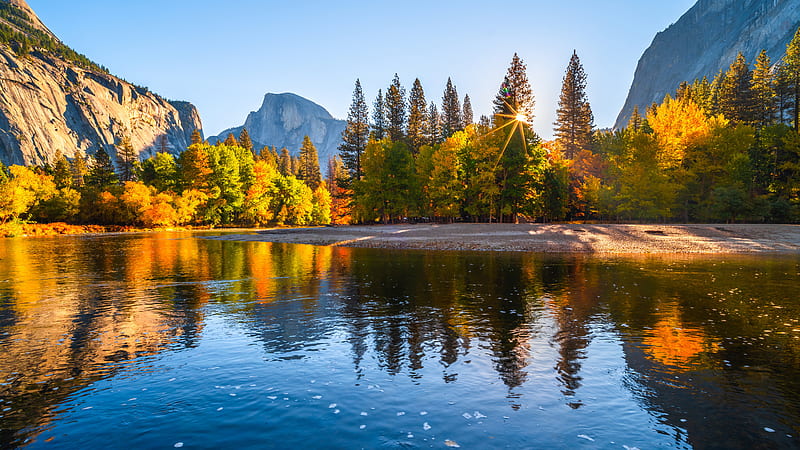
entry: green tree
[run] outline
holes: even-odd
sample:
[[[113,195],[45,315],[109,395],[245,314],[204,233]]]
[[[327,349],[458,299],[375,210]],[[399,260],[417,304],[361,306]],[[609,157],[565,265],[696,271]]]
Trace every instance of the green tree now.
[[[776,102],[775,81],[771,61],[765,50],[762,50],[758,56],[756,61],[755,68],[752,73],[752,86],[754,98],[754,115],[755,123],[760,127],[765,127],[770,125],[774,122],[777,105]]]
[[[100,147],[96,153],[91,167],[85,177],[85,183],[92,187],[100,189],[106,189],[111,186],[118,184],[118,179],[112,162],[110,157],[103,147]]]
[[[406,127],[406,108],[405,91],[400,82],[398,75],[396,73],[392,82],[387,91],[385,101],[385,108],[387,120],[387,134],[390,139],[394,141],[399,141],[404,140]]]
[[[119,174],[121,182],[133,180],[135,162],[136,163],[139,157],[133,147],[130,137],[126,135],[120,138],[118,143],[115,145],[117,160],[120,170]]]
[[[356,206],[356,216],[361,221],[372,221],[377,218],[386,223],[402,217],[407,216],[414,198],[414,159],[405,143],[385,139],[380,141],[371,141],[367,146],[364,157],[364,178],[354,185],[355,192],[354,199]]]
[[[593,131],[593,114],[586,96],[586,75],[577,53],[574,51],[564,75],[555,125],[555,130],[556,141],[568,159],[575,159],[582,150],[589,150]]]
[[[463,122],[462,111],[457,90],[450,78],[448,78],[442,100],[442,114],[441,118],[442,126],[442,138],[445,139],[453,135],[454,133],[463,129]]]
[[[281,149],[280,156],[278,162],[278,169],[281,175],[286,176],[294,175],[293,161],[290,153],[288,149],[284,147]]]
[[[514,117],[519,114],[525,117],[527,123],[532,123],[534,117],[534,108],[535,102],[531,87],[527,77],[526,66],[520,57],[515,53],[500,90],[494,100],[494,108],[495,118],[499,118],[504,124],[509,116]]]
[[[436,104],[432,101],[429,107],[428,120],[429,118],[428,128],[428,138],[427,145],[434,145],[442,141],[442,128],[441,119]]]
[[[322,181],[317,149],[311,141],[309,137],[305,135],[301,148],[299,166],[297,174],[297,178],[305,182],[313,192],[321,185]]]
[[[474,114],[469,95],[465,95],[463,102],[462,119],[462,129],[464,129],[468,126],[474,123]]]
[[[61,189],[73,186],[73,178],[69,162],[59,149],[55,156],[55,161],[53,173],[54,181],[57,188]]]
[[[78,188],[83,187],[85,183],[84,177],[88,174],[89,170],[85,155],[81,150],[77,150],[75,153],[70,167],[73,178],[73,185]]]
[[[751,71],[747,62],[743,54],[739,53],[727,72],[721,80],[719,85],[718,96],[719,110],[725,117],[737,123],[749,124],[754,122],[755,114],[755,100],[752,83],[753,79]]]
[[[799,27],[793,38],[788,45],[781,66],[780,64],[781,76],[787,95],[788,107],[795,131],[800,131],[800,29]]]
[[[158,192],[175,191],[176,189],[178,177],[178,165],[173,155],[166,152],[158,152],[156,155],[142,162],[139,178],[146,185],[155,187]]]
[[[374,140],[381,140],[386,136],[387,122],[386,112],[384,98],[381,90],[379,89],[377,96],[373,104],[373,110],[371,130],[371,135]]]
[[[352,180],[359,180],[362,176],[361,159],[369,139],[368,109],[364,97],[360,82],[357,78],[355,85],[352,102],[348,114],[346,127],[342,135],[342,142],[338,148],[342,161],[348,172],[348,177],[338,181],[346,188],[351,184]]]
[[[417,77],[414,82],[409,95],[409,108],[407,132],[407,138],[410,149],[413,154],[417,154],[421,146],[427,143],[429,139],[429,134],[428,130],[429,120],[425,95],[420,81]]]

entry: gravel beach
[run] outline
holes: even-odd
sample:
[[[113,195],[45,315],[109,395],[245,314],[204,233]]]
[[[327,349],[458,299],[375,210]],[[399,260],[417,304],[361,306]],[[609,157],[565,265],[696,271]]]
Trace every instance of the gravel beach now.
[[[207,238],[241,241],[254,241],[335,246],[407,249],[449,250],[520,251],[563,253],[642,254],[657,253],[708,254],[744,253],[800,253],[800,225],[709,224],[705,225],[638,225],[605,224],[601,225],[563,224],[460,224],[447,225],[417,224],[268,229],[248,234],[229,234]]]

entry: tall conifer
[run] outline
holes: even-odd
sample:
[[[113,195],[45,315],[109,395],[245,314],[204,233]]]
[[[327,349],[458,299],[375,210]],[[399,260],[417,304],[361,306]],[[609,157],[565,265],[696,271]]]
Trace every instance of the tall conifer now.
[[[739,123],[750,123],[754,122],[755,100],[752,83],[752,73],[746,60],[742,53],[739,53],[720,83],[719,90],[719,107],[722,114],[729,119]]]
[[[758,56],[756,61],[755,68],[752,73],[752,87],[755,101],[754,118],[759,126],[768,126],[774,121],[776,108],[775,78],[773,73],[771,61],[765,50],[762,50]]]
[[[434,145],[442,141],[441,122],[441,118],[438,112],[437,106],[434,102],[430,102],[429,108],[428,139],[428,145]]]
[[[585,93],[586,85],[586,75],[577,53],[574,51],[567,68],[563,81],[555,125],[555,135],[559,144],[563,148],[566,158],[573,159],[578,155],[581,150],[588,149],[591,142],[593,126],[593,114]]]
[[[342,142],[338,148],[343,163],[349,174],[351,180],[360,180],[363,174],[361,162],[363,154],[369,139],[368,111],[360,82],[357,78],[355,85],[352,102],[348,114],[346,127],[342,134]]]
[[[297,172],[297,178],[303,180],[312,191],[316,190],[322,182],[321,173],[319,163],[318,153],[316,148],[308,136],[306,134],[301,147]]]
[[[519,56],[515,53],[500,90],[496,96],[494,102],[494,111],[495,115],[504,115],[521,114],[525,116],[528,124],[532,123],[534,116],[534,108],[535,102],[531,87],[527,77],[526,66]]]
[[[409,95],[409,108],[407,132],[407,137],[410,149],[413,154],[416,154],[421,146],[426,144],[428,140],[428,130],[429,120],[428,116],[427,103],[421,83],[417,77],[414,82]]]
[[[457,90],[450,78],[448,78],[442,101],[442,137],[446,139],[456,132],[463,129],[463,125],[462,112],[458,95]]]
[[[787,46],[787,49],[781,65],[781,76],[786,92],[787,104],[789,113],[796,131],[800,132],[800,29],[799,27],[793,38]]]
[[[133,170],[134,164],[137,160],[137,156],[130,139],[128,136],[123,136],[118,144],[115,145],[117,159],[120,169],[120,173],[119,173],[121,181],[131,181],[133,178]]]
[[[241,131],[237,141],[239,146],[253,153],[253,144],[248,132],[246,128],[242,128],[242,131]]]
[[[474,115],[469,95],[465,95],[463,102],[462,119],[462,128],[466,129],[465,128],[470,125],[474,123]]]
[[[372,137],[377,140],[385,138],[387,125],[384,98],[381,90],[379,88],[377,96],[373,104],[373,109],[371,130]]]
[[[109,155],[103,147],[100,147],[94,156],[92,165],[84,179],[86,184],[101,189],[105,189],[118,183],[118,178],[117,178],[114,166]]]
[[[397,142],[405,139],[406,115],[406,108],[405,91],[400,82],[399,77],[396,73],[392,82],[387,91],[385,101],[385,108],[387,120],[387,133],[389,138],[393,141]]]

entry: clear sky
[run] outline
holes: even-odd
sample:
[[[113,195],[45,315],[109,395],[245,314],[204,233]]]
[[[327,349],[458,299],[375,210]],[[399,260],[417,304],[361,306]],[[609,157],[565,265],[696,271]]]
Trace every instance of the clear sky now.
[[[696,0],[574,0],[570,1],[508,0],[501,6],[489,1],[410,0],[402,2],[361,1],[183,0],[94,1],[27,0],[46,25],[68,45],[130,82],[145,86],[166,98],[190,101],[198,107],[208,137],[226,128],[241,125],[249,112],[259,108],[265,93],[293,92],[321,104],[337,118],[346,118],[356,77],[360,78],[370,107],[379,88],[385,90],[396,72],[408,91],[415,77],[421,80],[427,99],[440,104],[447,77],[452,77],[460,96],[470,94],[476,118],[491,113],[491,103],[515,51],[525,61],[536,100],[534,127],[543,138],[552,138],[552,127],[562,78],[573,49],[577,50],[588,76],[588,95],[599,127],[611,126],[624,103],[638,59],[657,33],[676,21]]]

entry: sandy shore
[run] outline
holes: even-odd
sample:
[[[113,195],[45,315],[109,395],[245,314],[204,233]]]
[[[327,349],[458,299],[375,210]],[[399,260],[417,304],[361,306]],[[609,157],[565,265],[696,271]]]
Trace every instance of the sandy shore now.
[[[407,249],[564,252],[622,254],[659,253],[711,254],[718,253],[800,253],[800,226],[794,225],[595,225],[547,224],[471,224],[427,225],[352,226],[288,229],[271,229],[249,234],[230,234],[208,238],[242,241],[256,241],[336,246]]]

